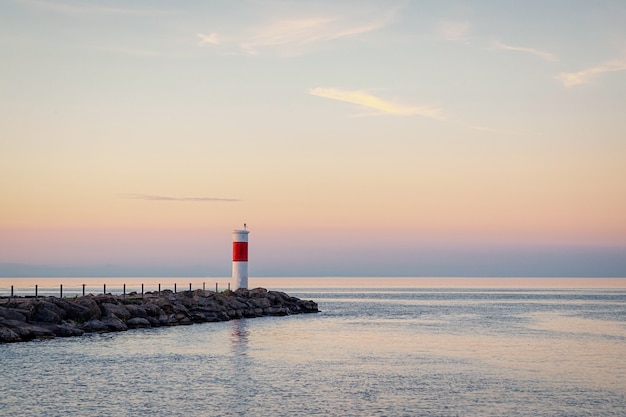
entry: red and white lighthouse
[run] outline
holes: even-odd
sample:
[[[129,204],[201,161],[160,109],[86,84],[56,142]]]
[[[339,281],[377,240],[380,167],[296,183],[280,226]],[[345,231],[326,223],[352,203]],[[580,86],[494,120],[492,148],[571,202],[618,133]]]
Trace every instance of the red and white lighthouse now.
[[[243,288],[248,289],[248,237],[249,231],[244,223],[244,230],[233,230],[233,247],[232,270],[232,277],[236,284],[235,289]]]

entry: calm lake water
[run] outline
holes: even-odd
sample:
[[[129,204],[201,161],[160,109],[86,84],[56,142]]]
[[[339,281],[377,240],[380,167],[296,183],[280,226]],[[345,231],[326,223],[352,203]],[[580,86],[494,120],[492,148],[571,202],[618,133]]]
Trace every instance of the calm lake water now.
[[[15,416],[45,415],[142,416],[149,414],[173,416],[258,416],[263,415],[318,416],[625,416],[626,405],[626,280],[599,281],[583,280],[495,280],[381,279],[261,279],[250,284],[286,291],[292,295],[318,301],[320,314],[261,318],[152,329],[0,345],[0,415]],[[104,279],[90,278],[88,284],[97,288]],[[122,279],[106,279],[116,289]],[[6,293],[6,280],[0,282],[1,293]],[[176,278],[182,287],[189,280]]]

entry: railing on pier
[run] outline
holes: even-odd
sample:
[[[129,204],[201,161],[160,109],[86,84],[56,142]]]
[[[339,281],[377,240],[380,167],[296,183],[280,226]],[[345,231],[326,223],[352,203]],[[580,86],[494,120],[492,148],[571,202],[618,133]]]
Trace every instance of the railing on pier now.
[[[163,286],[159,283],[146,286],[143,282],[140,285],[128,286],[124,283],[115,285],[108,285],[104,283],[98,286],[83,284],[80,286],[72,286],[68,287],[61,284],[57,286],[41,286],[37,284],[32,287],[17,287],[11,284],[9,288],[0,288],[0,299],[11,299],[15,297],[37,298],[41,297],[54,296],[64,298],[102,294],[138,296],[139,295],[143,296],[146,292],[155,292],[159,294],[163,291],[171,291],[176,294],[179,291],[191,291],[201,289],[197,283],[195,288],[193,283],[188,283],[188,286],[180,287],[175,283],[171,286]],[[215,288],[216,293],[220,291],[219,285],[216,281]],[[206,290],[206,282],[202,282],[201,290]],[[230,290],[230,281],[227,285],[227,289]]]

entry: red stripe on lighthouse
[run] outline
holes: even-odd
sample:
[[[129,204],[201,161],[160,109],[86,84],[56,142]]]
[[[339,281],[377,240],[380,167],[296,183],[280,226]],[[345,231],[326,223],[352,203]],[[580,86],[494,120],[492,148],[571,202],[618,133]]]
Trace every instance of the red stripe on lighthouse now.
[[[248,242],[233,242],[233,261],[243,261],[247,262],[248,260]]]

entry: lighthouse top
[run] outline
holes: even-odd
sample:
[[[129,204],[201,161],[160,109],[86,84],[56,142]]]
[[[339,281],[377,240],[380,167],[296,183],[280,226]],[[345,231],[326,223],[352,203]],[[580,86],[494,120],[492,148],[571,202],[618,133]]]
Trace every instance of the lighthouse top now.
[[[233,238],[233,242],[248,242],[248,237],[249,231],[245,229],[241,230],[235,230],[232,232]]]

